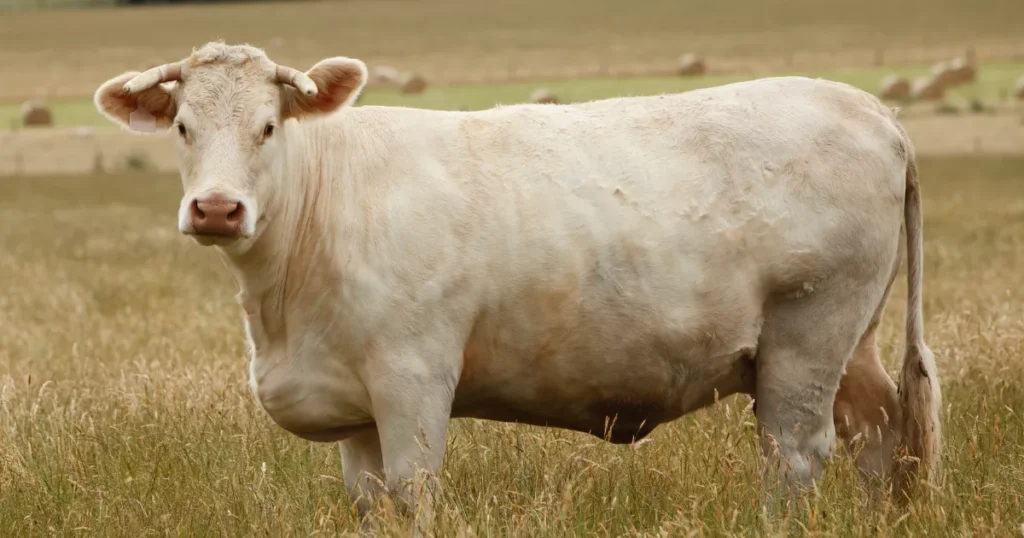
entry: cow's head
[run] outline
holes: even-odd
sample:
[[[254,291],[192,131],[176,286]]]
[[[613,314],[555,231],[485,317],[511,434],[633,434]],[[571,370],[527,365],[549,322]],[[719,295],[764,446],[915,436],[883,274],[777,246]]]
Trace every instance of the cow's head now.
[[[178,213],[179,230],[203,245],[217,245],[244,250],[261,232],[267,220],[268,209],[286,178],[284,173],[289,129],[281,128],[288,119],[328,114],[356,100],[368,77],[364,62],[339,56],[320,61],[305,73],[273,63],[260,48],[215,42],[196,50],[186,59],[140,72],[127,72],[105,82],[95,93],[96,108],[113,121],[137,132],[167,131],[177,139],[184,194]]]

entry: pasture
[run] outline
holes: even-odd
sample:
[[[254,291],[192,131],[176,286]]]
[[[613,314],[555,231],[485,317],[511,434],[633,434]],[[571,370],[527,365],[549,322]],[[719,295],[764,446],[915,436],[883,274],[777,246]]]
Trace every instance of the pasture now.
[[[1005,92],[1024,71],[1024,13],[1017,0],[924,0],[683,2],[654,0],[640,4],[598,0],[582,5],[544,0],[409,2],[394,0],[302,1],[243,4],[7,11],[0,18],[0,422],[0,536],[276,536],[340,535],[356,532],[355,508],[346,494],[337,446],[304,442],[274,425],[247,388],[248,360],[236,287],[218,256],[178,234],[175,214],[181,193],[172,141],[117,132],[93,107],[90,96],[104,79],[179,58],[207,41],[251,42],[282,63],[304,70],[323,57],[343,55],[423,73],[432,85],[421,95],[403,95],[393,89],[369,89],[359,104],[472,110],[525,101],[536,87],[548,87],[564,102],[689,90],[768,75],[800,74],[844,81],[875,93],[884,75],[923,76],[933,62],[974,50],[980,64],[978,82],[949,91],[945,115],[929,102],[907,106],[901,116],[919,151],[924,200],[926,339],[937,356],[944,403],[944,474],[904,511],[887,499],[873,505],[844,453],[829,468],[818,492],[772,517],[761,511],[754,419],[748,397],[732,398],[663,427],[635,446],[614,446],[587,435],[520,425],[457,419],[450,430],[436,536],[1022,536],[1024,527],[1024,120]],[[878,337],[885,366],[894,375],[902,352],[906,281],[900,270]],[[53,110],[56,127],[12,132],[23,99],[42,98]],[[709,74],[692,79],[672,75],[679,54],[691,51],[708,56]],[[92,0],[14,0],[10,5],[81,5]],[[393,532],[388,505],[374,514]],[[969,110],[976,98],[987,110]]]
[[[256,44],[281,63],[304,69],[323,57],[343,55],[423,73],[432,82],[445,85],[609,76],[670,74],[680,54],[693,51],[709,56],[711,71],[736,74],[932,64],[973,47],[980,62],[1024,62],[1024,13],[1017,0],[862,0],[854,6],[840,0],[781,0],[714,2],[650,0],[640,3],[594,0],[581,7],[573,2],[544,0],[409,2],[397,0],[347,0],[143,7],[127,9],[78,9],[5,12],[0,22],[0,101],[18,102],[30,98],[62,99],[87,97],[113,73],[181,58],[195,46],[215,39]]]
[[[289,536],[355,531],[353,511],[342,483],[339,453],[335,446],[303,442],[275,426],[253,400],[246,385],[247,366],[240,312],[232,297],[236,291],[219,258],[178,235],[174,216],[181,190],[175,175],[113,174],[77,177],[33,177],[0,181],[0,373],[0,535],[258,535]],[[841,458],[827,473],[820,493],[779,519],[761,518],[753,417],[746,398],[735,398],[655,431],[648,443],[615,447],[583,434],[467,420],[454,421],[444,473],[445,501],[438,518],[438,536],[809,535],[844,536],[929,535],[1012,536],[1024,521],[1024,374],[1020,364],[1024,326],[1024,191],[1024,158],[922,158],[926,240],[925,307],[928,340],[938,358],[945,400],[945,470],[931,500],[919,500],[904,514],[890,505],[873,512],[848,460]],[[893,373],[902,341],[905,283],[902,276],[896,282],[880,337],[885,364]]]
[[[436,87],[421,94],[405,95],[392,88],[367,88],[359,105],[377,105],[456,110],[474,110],[525,102],[534,89],[542,86],[548,88],[563,102],[577,102],[626,95],[645,95],[686,91],[751,79],[750,73],[734,73],[691,78],[664,75],[622,78],[598,77],[487,84],[455,84]],[[992,108],[987,114],[1008,112],[1014,105],[1006,101],[1005,94],[1024,71],[1024,63],[985,63],[974,84],[953,88],[948,91],[946,103],[955,106],[959,114],[968,115],[967,102],[975,97]],[[897,68],[854,68],[780,71],[772,75],[788,74],[824,78],[848,83],[873,93],[878,91],[879,80],[893,72],[909,78],[927,75],[930,65],[913,65]],[[90,126],[110,128],[111,123],[97,111],[90,97],[56,99],[51,104],[56,126]],[[21,103],[0,104],[0,126],[9,125],[18,120]],[[935,103],[910,103],[900,117],[934,115]]]

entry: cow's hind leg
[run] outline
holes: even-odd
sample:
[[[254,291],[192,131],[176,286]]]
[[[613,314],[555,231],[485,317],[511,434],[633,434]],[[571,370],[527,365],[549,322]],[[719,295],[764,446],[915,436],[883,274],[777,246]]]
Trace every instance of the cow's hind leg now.
[[[782,489],[793,494],[818,480],[834,446],[836,434],[833,418],[833,405],[844,369],[865,330],[880,299],[885,282],[875,278],[853,280],[837,276],[835,280],[808,294],[787,294],[771,299],[765,309],[765,321],[759,342],[756,387],[756,410],[763,454],[767,459],[766,478],[780,478]]]
[[[884,479],[890,475],[893,463],[893,451],[899,438],[901,415],[897,387],[882,365],[876,343],[876,334],[891,290],[891,286],[898,273],[899,263],[894,266],[884,297],[877,308],[865,333],[857,344],[852,358],[841,381],[834,404],[833,415],[836,431],[850,452],[856,455],[857,468],[870,480]]]

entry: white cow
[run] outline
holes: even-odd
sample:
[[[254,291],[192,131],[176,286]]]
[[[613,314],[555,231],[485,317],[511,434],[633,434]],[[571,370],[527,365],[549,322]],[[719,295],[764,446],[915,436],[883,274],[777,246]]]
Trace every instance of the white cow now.
[[[345,481],[364,512],[380,491],[373,474],[402,505],[430,518],[432,502],[417,502],[417,491],[435,493],[450,417],[470,417],[544,425],[593,433],[618,444],[639,439],[663,424],[733,393],[754,394],[765,454],[790,486],[812,484],[837,439],[862,442],[860,469],[906,481],[937,469],[940,453],[938,376],[923,334],[921,199],[912,145],[891,109],[866,92],[835,82],[797,77],[770,78],[671,95],[609,99],[563,106],[522,104],[472,112],[435,111],[393,107],[350,107],[367,81],[365,64],[345,57],[326,58],[305,73],[273,63],[259,48],[207,43],[180,62],[118,76],[101,85],[94,98],[98,109],[119,124],[168,128],[177,137],[184,190],[179,217],[179,231],[221,251],[237,282],[251,351],[250,385],[265,410],[280,427],[307,440],[340,443]],[[898,390],[879,362],[873,336],[900,263],[900,231],[905,223],[908,257],[907,346]],[[901,445],[911,457],[898,466]],[[427,479],[407,485],[420,469]]]

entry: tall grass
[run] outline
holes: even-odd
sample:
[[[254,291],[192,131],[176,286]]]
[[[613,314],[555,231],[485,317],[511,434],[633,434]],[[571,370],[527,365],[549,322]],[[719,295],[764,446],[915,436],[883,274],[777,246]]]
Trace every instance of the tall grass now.
[[[9,179],[0,185],[0,536],[85,535],[122,536],[176,535],[279,536],[349,533],[356,529],[335,446],[303,442],[273,425],[248,394],[241,314],[233,300],[234,289],[217,257],[177,236],[174,213],[181,192],[176,177],[135,175]],[[465,420],[453,422],[443,476],[444,492],[435,530],[439,536],[945,536],[1015,536],[1024,522],[1024,290],[1024,159],[949,159],[922,161],[926,228],[925,303],[928,341],[938,356],[946,406],[944,473],[930,501],[918,501],[902,512],[888,503],[873,507],[844,456],[828,469],[818,494],[771,518],[761,512],[753,420],[746,398],[733,398],[656,430],[647,443],[617,447],[585,435],[534,427]],[[902,335],[904,281],[898,278],[879,338],[887,368],[895,372]]]

